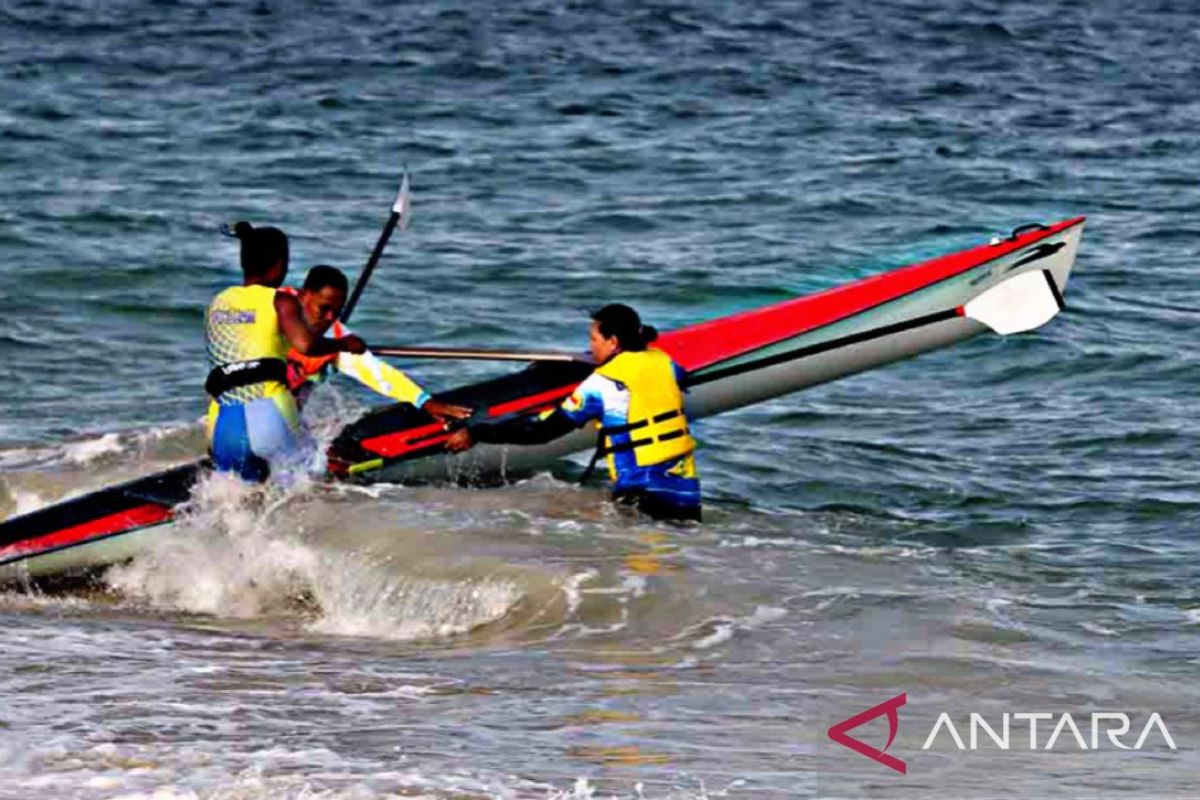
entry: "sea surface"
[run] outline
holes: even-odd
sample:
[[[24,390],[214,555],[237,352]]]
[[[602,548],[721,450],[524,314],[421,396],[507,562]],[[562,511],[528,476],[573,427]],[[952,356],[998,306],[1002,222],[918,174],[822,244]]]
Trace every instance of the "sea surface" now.
[[[262,499],[220,480],[204,485],[192,517],[87,592],[0,592],[0,798],[683,800],[726,798],[1194,798],[1200,790],[1200,422],[1195,392],[1200,384],[1200,12],[1186,2],[512,2],[12,2],[0,15],[0,517],[190,459],[202,452],[203,307],[238,276],[236,250],[218,224],[242,218],[290,233],[295,277],[318,262],[358,271],[376,240],[404,167],[412,173],[413,222],[394,238],[356,314],[356,328],[372,343],[562,348],[585,344],[587,307],[625,300],[661,329],[793,297],[987,239],[1023,223],[1088,216],[1065,312],[1037,333],[988,337],[697,424],[708,521],[697,529],[656,525],[612,513],[600,484],[575,485],[580,458],[501,488],[304,486]],[[905,692],[889,753],[907,762],[904,775],[829,740],[829,726]],[[312,423],[327,434],[377,400],[345,382],[323,389]],[[503,372],[505,366],[437,362],[406,365],[434,391]],[[1126,750],[1092,734],[1092,713],[1127,714]],[[973,712],[997,730],[1010,715],[1010,749],[968,735]],[[853,733],[876,748],[888,741],[886,714]],[[1138,751],[1133,741],[1158,712],[1176,749],[1155,728]],[[962,750],[944,729],[922,748],[942,713],[959,729]],[[1020,714],[1045,713],[1035,750]]]

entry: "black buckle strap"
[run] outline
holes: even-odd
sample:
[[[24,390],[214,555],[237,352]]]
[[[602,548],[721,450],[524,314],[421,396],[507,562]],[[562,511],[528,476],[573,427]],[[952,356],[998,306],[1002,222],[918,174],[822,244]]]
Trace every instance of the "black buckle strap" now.
[[[211,370],[205,382],[204,389],[211,397],[216,398],[233,389],[265,382],[275,381],[287,383],[287,365],[284,360],[275,358],[263,358],[220,365]]]
[[[637,422],[624,425],[604,426],[597,429],[597,441],[593,455],[579,482],[584,484],[594,471],[600,459],[610,454],[629,451],[654,442],[656,437],[635,440],[606,447],[604,444],[606,437],[634,431],[654,423],[660,423],[683,415],[683,409],[675,409]],[[657,441],[663,442],[689,435],[690,432],[685,425],[684,429],[668,432],[657,437]]]
[[[624,433],[628,433],[647,426],[653,423],[661,423],[680,416],[683,412],[680,408],[659,414],[654,417],[623,425],[617,425],[598,428],[598,432],[604,436],[611,436]]]
[[[602,446],[599,448],[601,457],[611,454],[630,451],[642,446],[654,443],[654,437],[614,444],[606,447]]]
[[[598,428],[597,432],[602,436],[611,436],[631,432],[647,426],[651,423],[649,419],[644,419],[637,422],[622,425],[604,426]]]
[[[690,434],[689,429],[683,428],[654,437],[650,437],[606,446],[602,444],[598,447],[599,457],[615,453],[631,451],[637,448],[658,442],[665,442],[684,437]],[[603,442],[602,436],[599,442]]]

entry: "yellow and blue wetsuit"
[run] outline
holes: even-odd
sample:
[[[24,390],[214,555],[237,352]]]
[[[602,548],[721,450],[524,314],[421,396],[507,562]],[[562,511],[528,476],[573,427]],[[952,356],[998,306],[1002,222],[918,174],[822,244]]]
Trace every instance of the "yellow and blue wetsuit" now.
[[[286,382],[286,357],[290,346],[280,329],[274,303],[276,290],[265,285],[233,286],[219,293],[207,309],[205,333],[211,370],[206,388],[213,399],[208,408],[207,430],[213,460],[218,470],[235,472],[248,481],[260,482],[266,479],[272,468],[300,466],[307,456],[307,440],[300,422],[298,408]]]
[[[489,425],[485,423],[468,426],[474,440],[482,442],[534,444],[549,441],[592,421],[598,421],[600,438],[597,455],[606,457],[615,500],[633,505],[651,516],[672,519],[699,519],[701,506],[700,486],[694,458],[695,442],[688,428],[681,385],[685,374],[665,353],[656,349],[620,352],[585,379],[561,405],[534,418],[525,417]]]

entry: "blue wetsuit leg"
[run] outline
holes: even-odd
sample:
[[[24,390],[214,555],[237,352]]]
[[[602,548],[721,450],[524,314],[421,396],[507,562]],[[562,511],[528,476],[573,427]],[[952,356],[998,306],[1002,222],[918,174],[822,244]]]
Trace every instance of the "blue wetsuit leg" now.
[[[251,444],[244,405],[222,405],[218,413],[211,445],[213,461],[218,471],[233,472],[248,482],[259,483],[266,481],[270,471],[268,462],[254,453]]]

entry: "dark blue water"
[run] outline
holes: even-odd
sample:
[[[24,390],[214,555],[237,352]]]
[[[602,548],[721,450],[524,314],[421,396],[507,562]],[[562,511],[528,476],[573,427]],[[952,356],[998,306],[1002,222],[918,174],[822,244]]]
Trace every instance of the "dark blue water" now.
[[[1192,796],[1200,731],[1195,680],[1200,659],[1200,479],[1196,474],[1200,226],[1200,15],[1184,3],[754,3],[267,3],[12,2],[0,9],[0,445],[7,512],[197,453],[203,398],[202,310],[215,291],[237,279],[236,252],[216,227],[231,218],[281,226],[292,236],[293,270],[328,262],[356,272],[371,249],[404,167],[413,173],[413,225],[395,237],[355,319],[369,342],[574,348],[584,341],[586,307],[621,299],[662,329],[788,298],[972,243],[1027,222],[1089,216],[1065,312],[1036,334],[987,338],[703,423],[701,463],[712,523],[672,543],[681,562],[643,587],[624,559],[649,533],[602,515],[599,496],[553,482],[509,490],[358,498],[364,526],[402,525],[422,542],[470,531],[443,548],[571,576],[590,570],[625,601],[619,627],[577,638],[570,613],[550,637],[522,616],[511,639],[481,610],[482,642],[442,636],[404,654],[449,689],[416,718],[397,720],[395,705],[363,706],[340,728],[321,704],[299,710],[294,729],[235,727],[200,767],[188,761],[203,706],[229,687],[201,685],[176,708],[174,656],[155,662],[142,703],[163,703],[161,714],[129,729],[117,706],[50,734],[43,718],[67,715],[73,695],[127,691],[118,655],[166,637],[193,648],[178,671],[232,659],[242,646],[275,652],[260,680],[305,692],[289,675],[335,668],[347,632],[365,661],[397,670],[396,653],[342,616],[298,643],[234,602],[182,601],[140,572],[117,605],[8,598],[7,629],[96,663],[55,688],[19,676],[45,660],[39,647],[0,644],[0,734],[28,745],[0,745],[0,794],[27,797],[38,779],[58,796],[246,796],[589,797],[952,796]],[[919,755],[923,731],[902,733],[911,765],[904,779],[825,740],[828,725],[906,688],[918,716],[989,708],[1164,712],[1180,751],[1035,757]],[[650,651],[673,685],[624,717],[590,716],[571,702],[601,689],[599,677]],[[497,372],[495,366],[431,362],[412,372],[435,391]],[[283,528],[340,530],[334,511],[303,507]],[[441,620],[437,593],[405,612]],[[276,713],[249,691],[239,700],[252,716]],[[420,743],[400,760],[390,748],[405,735]],[[620,614],[583,603],[590,624]],[[345,686],[312,690],[331,704]],[[345,385],[343,403],[372,402]],[[531,596],[546,578],[516,580]]]

